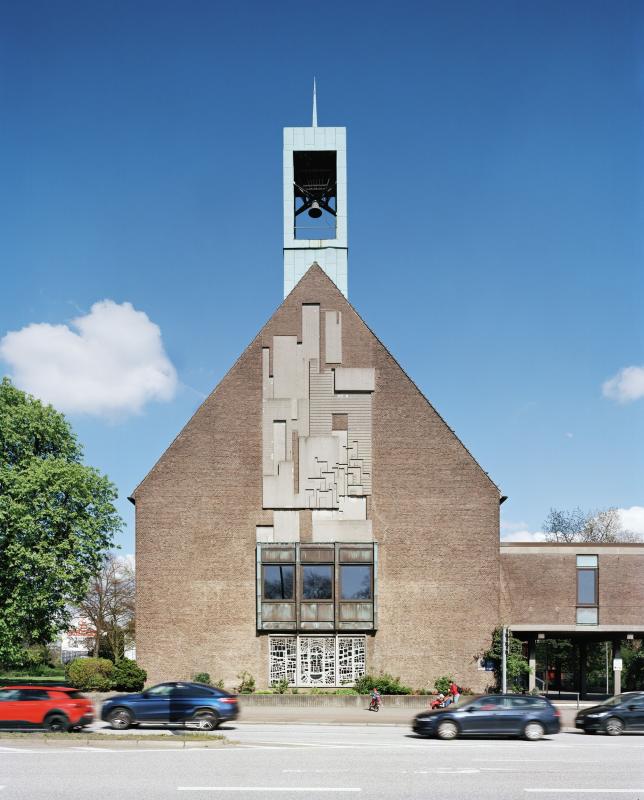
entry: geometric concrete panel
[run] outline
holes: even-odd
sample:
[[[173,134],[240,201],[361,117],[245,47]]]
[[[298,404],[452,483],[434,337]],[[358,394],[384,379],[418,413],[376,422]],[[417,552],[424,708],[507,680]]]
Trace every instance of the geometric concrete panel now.
[[[257,525],[256,528],[256,543],[270,543],[274,542],[273,527],[271,526],[261,526]]]
[[[276,542],[298,542],[300,538],[299,511],[295,510],[274,510],[273,515],[274,528],[273,539]]]
[[[375,370],[372,368],[345,368],[337,367],[334,370],[335,382],[335,393],[352,392],[373,392],[375,389]]]
[[[333,311],[325,311],[325,359],[326,363],[338,364],[342,362],[342,327],[341,312]]]
[[[372,394],[375,383],[374,369],[350,368],[320,369],[320,306],[315,304],[302,304],[301,309],[301,343],[296,336],[273,336],[272,347],[262,349],[262,387],[263,507],[275,509],[317,509],[338,510],[350,497],[351,511],[348,505],[341,518],[366,519],[365,496],[371,494],[372,432]],[[325,311],[325,357],[339,364],[342,358],[341,313],[334,311]],[[273,532],[277,541],[282,534],[289,541],[299,539],[299,528]],[[367,535],[362,525],[361,538]]]
[[[324,519],[320,519],[315,515],[324,513],[324,511],[313,511],[312,532],[312,542],[343,542],[347,543],[358,542],[369,542],[374,541],[372,525],[372,520],[350,520],[344,521]]]

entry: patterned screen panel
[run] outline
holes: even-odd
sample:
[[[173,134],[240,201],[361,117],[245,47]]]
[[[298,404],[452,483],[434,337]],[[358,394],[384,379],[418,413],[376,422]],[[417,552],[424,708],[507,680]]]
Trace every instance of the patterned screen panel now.
[[[347,686],[366,673],[366,642],[363,636],[270,636],[270,669],[269,680],[271,685],[285,679],[293,686]]]

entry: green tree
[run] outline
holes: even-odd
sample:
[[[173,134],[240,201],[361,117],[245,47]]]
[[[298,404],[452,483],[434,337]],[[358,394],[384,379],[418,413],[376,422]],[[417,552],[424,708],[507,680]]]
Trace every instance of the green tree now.
[[[8,665],[20,660],[24,647],[48,642],[70,622],[70,604],[77,605],[84,599],[91,576],[97,572],[122,523],[113,504],[117,494],[115,486],[95,469],[82,463],[82,449],[65,417],[54,409],[19,390],[5,377],[0,384],[0,664]]]
[[[521,690],[524,677],[528,675],[530,671],[529,665],[523,654],[523,645],[520,639],[513,637],[511,631],[507,631],[509,644],[506,665],[506,670],[508,690]],[[492,662],[494,666],[495,688],[500,691],[502,684],[502,628],[496,628],[493,633],[491,647],[482,654],[483,658]]]

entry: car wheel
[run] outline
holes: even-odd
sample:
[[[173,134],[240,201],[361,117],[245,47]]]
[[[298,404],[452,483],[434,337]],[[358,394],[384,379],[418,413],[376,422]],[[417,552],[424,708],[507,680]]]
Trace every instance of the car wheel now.
[[[70,732],[70,726],[67,717],[63,714],[51,714],[45,721],[45,727],[48,732],[55,733]]]
[[[608,735],[613,736],[618,736],[622,734],[624,730],[624,723],[618,717],[612,717],[605,721],[605,730]]]
[[[205,710],[203,711],[197,711],[189,721],[191,728],[197,728],[198,730],[211,731],[215,729],[219,726],[220,722],[218,715],[214,712]]]
[[[540,723],[536,721],[531,721],[526,724],[523,731],[524,738],[529,741],[538,741],[544,736],[545,732],[544,726]]]
[[[458,725],[451,721],[448,720],[440,723],[437,729],[437,737],[443,740],[452,740],[457,738],[459,732]]]
[[[133,721],[133,716],[126,708],[118,708],[109,713],[107,720],[112,728],[116,730],[125,730],[130,727]]]

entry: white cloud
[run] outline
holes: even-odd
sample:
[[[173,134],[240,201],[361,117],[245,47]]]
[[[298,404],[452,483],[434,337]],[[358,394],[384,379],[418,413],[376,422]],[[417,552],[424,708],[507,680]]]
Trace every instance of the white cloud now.
[[[602,391],[604,396],[623,404],[644,398],[644,366],[630,366],[621,370],[613,377],[602,384]]]
[[[153,400],[168,401],[174,396],[177,385],[176,371],[164,351],[160,330],[143,311],[138,311],[129,303],[117,304],[109,299],[94,304],[88,314],[73,319],[69,325],[38,323],[31,324],[20,330],[7,333],[0,341],[0,357],[10,365],[14,384],[64,412],[103,416],[112,418],[140,412],[146,403]]]
[[[545,534],[541,532],[529,532],[528,525],[525,521],[516,522],[509,520],[504,520],[500,522],[501,536],[501,541],[505,542],[540,541],[545,541]]]
[[[625,529],[637,534],[644,534],[644,506],[632,506],[629,508],[622,508],[618,509],[621,523]]]
[[[518,530],[510,532],[501,531],[501,542],[541,542],[545,541],[545,534],[539,531],[535,532],[531,532],[527,530]]]

